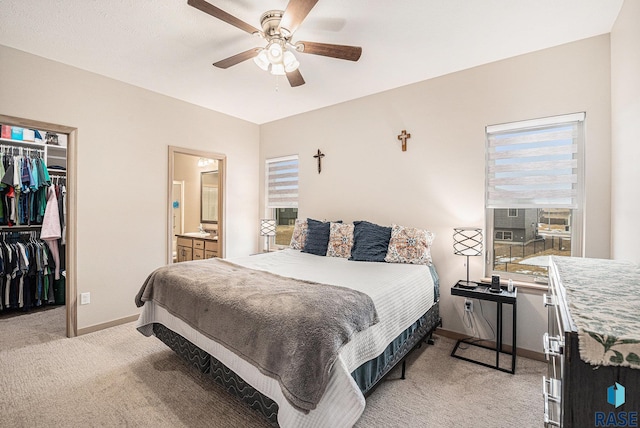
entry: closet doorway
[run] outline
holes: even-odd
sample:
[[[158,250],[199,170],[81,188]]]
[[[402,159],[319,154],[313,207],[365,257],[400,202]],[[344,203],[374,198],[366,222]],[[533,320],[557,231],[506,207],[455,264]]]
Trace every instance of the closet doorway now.
[[[224,258],[225,250],[225,231],[224,224],[226,169],[226,156],[218,153],[169,146],[168,156],[167,217],[167,264],[174,263],[185,258],[178,255],[180,248],[178,240],[181,236],[183,245],[189,238],[198,239],[205,236],[205,241],[216,239],[215,243],[216,252],[215,256]],[[215,253],[204,251],[205,257]],[[193,251],[194,259],[197,252]]]
[[[1,144],[8,146],[14,153],[41,156],[46,164],[51,186],[56,192],[47,192],[47,198],[54,198],[58,194],[56,203],[59,207],[58,214],[62,218],[57,258],[58,262],[57,269],[64,268],[64,275],[59,271],[64,289],[60,292],[56,300],[63,300],[66,323],[60,326],[60,331],[64,331],[67,337],[77,336],[76,279],[77,266],[76,245],[76,205],[77,129],[73,127],[4,115],[0,115],[0,123],[4,131],[11,129],[12,135],[2,134]],[[42,230],[42,219],[29,218],[28,209],[16,212],[21,218],[11,221],[12,227],[7,224],[2,225],[3,232],[18,233],[19,229],[23,229],[35,239],[39,237]],[[37,306],[33,305],[33,311],[39,310]],[[59,192],[63,192],[64,197],[60,198]]]

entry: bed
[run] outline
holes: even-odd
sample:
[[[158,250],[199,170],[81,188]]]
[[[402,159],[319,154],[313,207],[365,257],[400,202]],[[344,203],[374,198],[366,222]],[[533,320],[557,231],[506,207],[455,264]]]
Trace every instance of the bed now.
[[[272,373],[240,347],[229,343],[228,338],[217,339],[207,332],[203,332],[197,322],[189,322],[187,317],[165,304],[157,302],[152,292],[144,296],[145,285],[140,291],[136,302],[143,307],[136,327],[143,335],[157,337],[203,372],[208,374],[272,422],[282,427],[306,427],[319,426],[348,427],[354,425],[365,408],[365,396],[371,392],[380,379],[435,330],[440,323],[438,277],[433,265],[368,262],[358,262],[336,257],[320,257],[292,249],[280,251],[224,260],[214,259],[176,264],[159,269],[176,270],[182,265],[194,266],[201,269],[234,269],[251,274],[264,273],[279,278],[291,279],[309,284],[324,285],[366,295],[374,305],[375,313],[369,323],[350,330],[347,334],[348,338],[339,343],[336,358],[329,363],[326,383],[320,390],[319,399],[308,408],[301,407],[277,373]],[[192,303],[193,312],[208,313],[209,309]],[[290,354],[290,342],[281,353]],[[276,316],[277,311],[271,307],[270,315]],[[249,339],[262,334],[248,334]],[[304,362],[300,366],[303,372],[306,366]]]

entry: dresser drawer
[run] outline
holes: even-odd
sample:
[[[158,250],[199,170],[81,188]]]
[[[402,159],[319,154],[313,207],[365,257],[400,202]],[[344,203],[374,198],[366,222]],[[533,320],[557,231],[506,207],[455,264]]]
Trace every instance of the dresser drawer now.
[[[204,250],[200,249],[193,249],[193,260],[200,260],[204,259]]]
[[[213,251],[205,251],[205,259],[208,259],[213,258],[218,256],[218,253]]]
[[[178,237],[177,240],[177,245],[180,246],[192,248],[193,243],[192,245],[193,240],[189,238]]]
[[[218,250],[218,243],[217,241],[207,240],[205,242],[205,248],[204,246],[205,251],[210,251],[217,252]]]
[[[193,249],[196,250],[194,249],[204,250],[205,246],[205,240],[193,239]]]

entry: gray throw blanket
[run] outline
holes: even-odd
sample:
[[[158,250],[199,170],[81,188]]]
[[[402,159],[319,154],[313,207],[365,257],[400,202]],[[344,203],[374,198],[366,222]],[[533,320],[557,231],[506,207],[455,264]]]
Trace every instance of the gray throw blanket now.
[[[293,406],[305,412],[315,408],[327,386],[330,371],[342,346],[348,342],[354,333],[361,331],[378,322],[378,317],[373,301],[366,294],[346,288],[283,277],[267,272],[245,268],[220,259],[207,260],[179,263],[159,268],[150,274],[135,298],[138,307],[151,300],[208,337],[221,343],[260,369],[262,373],[279,381],[283,394]]]

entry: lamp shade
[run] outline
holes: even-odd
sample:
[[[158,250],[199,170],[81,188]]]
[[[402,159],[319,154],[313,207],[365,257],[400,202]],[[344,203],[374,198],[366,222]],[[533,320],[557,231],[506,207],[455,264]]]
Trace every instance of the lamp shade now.
[[[260,234],[263,236],[275,236],[276,234],[276,220],[274,219],[261,219]]]
[[[281,44],[276,41],[273,41],[267,46],[266,51],[267,57],[269,61],[273,64],[282,62],[283,48]]]
[[[284,75],[286,74],[284,65],[281,63],[272,63],[270,69],[270,73],[273,75]]]
[[[458,228],[454,228],[454,233],[453,237],[454,241],[453,248],[454,246],[454,254],[465,256],[479,256],[482,254],[483,246],[483,240],[482,229],[470,227],[460,227]]]
[[[258,55],[253,59],[256,65],[258,65],[262,70],[267,71],[268,71],[270,63],[268,59],[266,51],[263,48]]]
[[[297,60],[293,53],[289,51],[286,51],[283,56],[283,62],[285,69],[287,73],[294,71],[298,68],[300,64]]]

